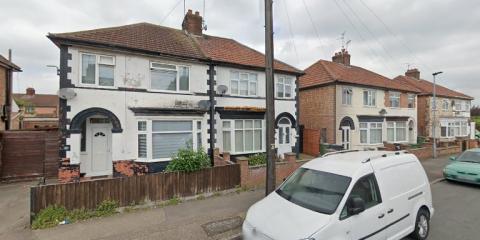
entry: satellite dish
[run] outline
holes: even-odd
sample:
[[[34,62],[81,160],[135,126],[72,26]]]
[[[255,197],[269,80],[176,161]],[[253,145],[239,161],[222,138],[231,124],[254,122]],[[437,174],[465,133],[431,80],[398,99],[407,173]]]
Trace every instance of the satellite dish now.
[[[198,103],[199,108],[203,110],[207,110],[209,109],[211,105],[209,100],[200,100]]]
[[[228,91],[228,87],[225,85],[220,85],[217,87],[217,91],[221,94],[219,95],[223,95]]]
[[[73,88],[63,88],[58,90],[57,94],[59,97],[59,98],[67,100],[73,99],[77,94],[74,90]]]

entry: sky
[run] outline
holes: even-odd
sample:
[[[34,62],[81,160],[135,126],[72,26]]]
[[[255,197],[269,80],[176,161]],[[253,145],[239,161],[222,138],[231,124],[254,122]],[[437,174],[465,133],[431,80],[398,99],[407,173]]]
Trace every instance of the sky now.
[[[392,78],[403,74],[409,68],[419,68],[422,78],[431,81],[433,72],[444,71],[438,78],[438,83],[476,98],[474,104],[480,105],[480,2],[476,0],[332,0],[275,0],[274,5],[274,43],[275,57],[303,70],[319,59],[331,60],[331,56],[342,47],[341,36],[343,32],[345,41],[350,40],[348,47],[353,65],[362,67]],[[45,36],[49,33],[69,32],[144,22],[180,28],[184,13],[184,0],[83,0],[79,1],[55,0],[0,0],[2,20],[0,24],[0,54],[6,57],[10,47],[13,51],[13,61],[24,70],[14,76],[14,92],[24,92],[27,87],[34,87],[38,93],[55,94],[59,86],[55,70],[45,65],[59,65],[59,49]],[[204,17],[207,27],[206,34],[232,38],[264,53],[264,29],[263,0],[185,0],[185,8],[200,12]]]

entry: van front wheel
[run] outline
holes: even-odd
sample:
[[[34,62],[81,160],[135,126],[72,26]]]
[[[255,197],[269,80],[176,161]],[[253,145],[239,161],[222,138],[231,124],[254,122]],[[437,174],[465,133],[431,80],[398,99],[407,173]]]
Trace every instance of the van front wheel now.
[[[416,220],[415,225],[415,229],[413,233],[411,235],[412,238],[416,240],[424,240],[428,238],[430,226],[429,223],[430,223],[429,212],[423,208],[418,211]]]

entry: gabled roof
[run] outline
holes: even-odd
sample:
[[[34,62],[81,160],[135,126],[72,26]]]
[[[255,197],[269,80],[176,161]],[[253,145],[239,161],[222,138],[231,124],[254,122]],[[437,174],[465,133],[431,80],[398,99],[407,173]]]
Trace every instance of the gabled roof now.
[[[138,23],[129,25],[75,32],[63,33],[49,33],[48,37],[55,43],[59,45],[63,42],[92,45],[102,47],[111,47],[153,54],[205,61],[215,61],[223,63],[264,68],[265,64],[265,55],[232,39],[218,37],[206,35],[198,36],[193,35],[181,30],[153,24],[149,23]],[[302,74],[302,71],[276,60],[275,65],[276,70],[297,74]]]
[[[408,85],[412,87],[414,87],[419,91],[421,95],[433,95],[433,83],[422,79],[417,79],[412,77],[404,76],[398,76],[393,80],[404,85]],[[438,96],[451,98],[455,98],[469,100],[473,100],[474,98],[470,96],[464,94],[447,88],[440,85],[436,84],[436,93]]]
[[[338,83],[358,85],[401,91],[412,92],[419,92],[416,88],[408,85],[403,85],[388,78],[381,75],[360,67],[349,65],[350,66],[334,62],[323,60],[319,60],[305,70],[305,75],[300,77],[300,88],[314,87],[334,83]]]
[[[21,71],[21,68],[1,55],[0,56],[0,66],[2,66],[12,69],[14,71]]]
[[[23,105],[21,104],[27,103],[35,107],[57,107],[59,103],[59,99],[57,95],[45,94],[37,94],[31,95],[15,93],[13,94],[12,95],[14,100],[17,104],[18,105]]]

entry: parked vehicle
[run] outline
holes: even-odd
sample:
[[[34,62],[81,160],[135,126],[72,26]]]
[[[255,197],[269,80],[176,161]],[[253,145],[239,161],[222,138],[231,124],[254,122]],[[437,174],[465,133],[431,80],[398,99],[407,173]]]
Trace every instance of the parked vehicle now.
[[[480,185],[480,148],[471,149],[466,151],[461,154],[458,158],[454,156],[450,157],[451,162],[444,168],[443,173],[444,177],[448,180],[470,183]]]
[[[429,182],[422,166],[414,155],[403,152],[371,151],[342,151],[344,152],[331,153],[310,161],[297,170],[276,190],[250,208],[243,225],[243,231],[244,239],[267,239],[310,240],[327,239],[331,240],[360,239],[401,239],[409,234],[415,239],[427,239],[430,227],[430,219],[434,212]]]

